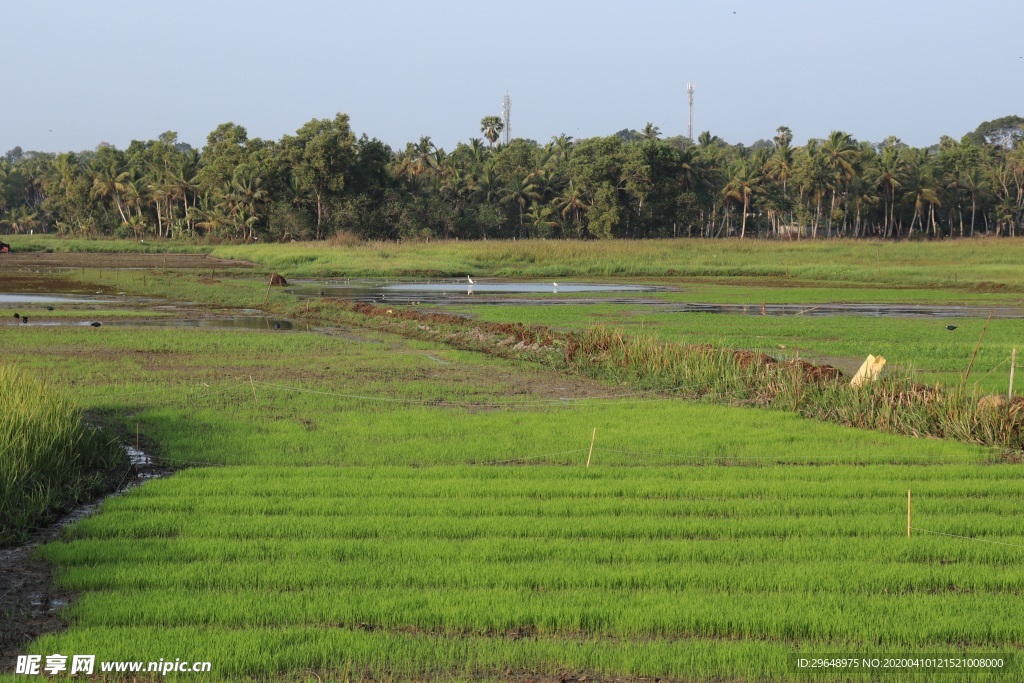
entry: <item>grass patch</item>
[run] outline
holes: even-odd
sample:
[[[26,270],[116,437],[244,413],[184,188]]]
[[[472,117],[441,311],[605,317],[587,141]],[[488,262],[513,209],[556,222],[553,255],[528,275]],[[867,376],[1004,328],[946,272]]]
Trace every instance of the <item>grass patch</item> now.
[[[112,470],[127,465],[124,452],[113,442],[108,434],[84,425],[82,410],[74,404],[67,393],[40,380],[28,372],[6,364],[0,366],[0,546],[22,540],[29,531],[77,503],[90,498],[105,487]]]

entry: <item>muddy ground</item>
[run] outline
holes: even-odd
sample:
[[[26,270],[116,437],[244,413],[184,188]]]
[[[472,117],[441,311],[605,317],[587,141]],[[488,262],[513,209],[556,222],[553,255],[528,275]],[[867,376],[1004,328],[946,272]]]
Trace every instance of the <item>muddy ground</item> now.
[[[21,269],[99,268],[110,269],[208,269],[212,268],[231,269],[251,268],[256,265],[249,262],[222,259],[200,254],[153,254],[131,253],[14,253],[0,255],[0,274]]]

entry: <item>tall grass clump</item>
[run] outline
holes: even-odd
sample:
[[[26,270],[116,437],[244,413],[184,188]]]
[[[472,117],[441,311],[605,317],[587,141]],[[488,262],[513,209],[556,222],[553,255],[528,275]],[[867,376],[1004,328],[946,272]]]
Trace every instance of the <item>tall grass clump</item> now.
[[[84,423],[82,410],[73,403],[66,393],[15,367],[0,364],[0,547],[23,539],[29,530],[63,510],[94,495],[103,488],[113,468],[126,464],[123,450],[115,446],[102,430],[91,428]]]
[[[984,407],[977,392],[960,387],[949,390],[915,383],[908,375],[896,372],[856,389],[835,367],[814,365],[800,360],[779,360],[761,353],[731,350],[709,345],[690,345],[663,341],[644,336],[627,336],[620,331],[600,326],[569,335],[564,358],[567,369],[594,377],[629,384],[645,389],[671,391],[687,397],[700,398],[740,405],[759,405],[788,410],[813,418],[851,426],[910,436],[948,438],[971,443],[998,446],[1018,452],[1024,450],[1024,403],[1018,400],[1004,409]]]

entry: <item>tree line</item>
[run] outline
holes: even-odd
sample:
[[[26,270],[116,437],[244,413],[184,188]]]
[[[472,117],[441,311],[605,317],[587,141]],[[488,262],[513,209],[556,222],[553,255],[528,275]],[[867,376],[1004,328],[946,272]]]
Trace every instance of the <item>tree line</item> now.
[[[277,141],[249,138],[245,127],[226,122],[210,133],[202,150],[179,141],[172,131],[148,141],[133,141],[124,151],[103,143],[93,151],[53,154],[12,149],[0,161],[0,228],[15,233],[57,232],[64,235],[283,241],[327,238],[343,230],[370,239],[753,237],[794,238],[932,238],[1024,234],[1024,117],[1010,116],[984,123],[958,141],[947,136],[929,148],[912,148],[893,136],[877,144],[860,141],[841,131],[794,146],[790,128],[780,126],[772,139],[732,145],[705,131],[694,141],[684,137],[662,137],[656,126],[579,140],[561,134],[544,144],[520,138],[499,145],[502,123],[496,115],[482,118],[479,136],[446,152],[425,136],[399,151],[365,135],[356,138],[344,113],[329,119],[315,119]]]

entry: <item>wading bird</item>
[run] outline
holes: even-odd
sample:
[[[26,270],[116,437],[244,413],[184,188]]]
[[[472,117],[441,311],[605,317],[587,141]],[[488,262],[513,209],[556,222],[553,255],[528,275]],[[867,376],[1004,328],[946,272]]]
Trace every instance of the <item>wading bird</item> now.
[[[473,280],[467,275],[467,280],[470,285],[471,285],[475,284]]]

